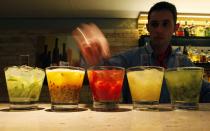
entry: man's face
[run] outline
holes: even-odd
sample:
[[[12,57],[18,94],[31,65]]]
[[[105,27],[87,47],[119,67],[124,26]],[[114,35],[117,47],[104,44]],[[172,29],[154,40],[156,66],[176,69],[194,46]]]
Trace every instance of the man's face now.
[[[176,31],[176,29],[172,13],[170,11],[164,10],[162,11],[155,11],[151,13],[150,18],[147,25],[147,29],[150,34],[152,44],[155,46],[161,46],[168,45],[174,32]]]

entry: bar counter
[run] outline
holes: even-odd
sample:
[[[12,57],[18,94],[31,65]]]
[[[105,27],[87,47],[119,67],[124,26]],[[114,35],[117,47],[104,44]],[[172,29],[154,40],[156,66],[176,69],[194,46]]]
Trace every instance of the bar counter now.
[[[97,111],[92,110],[89,105],[85,105],[81,104],[79,110],[70,112],[52,112],[50,109],[50,104],[40,104],[38,110],[24,111],[8,111],[8,104],[0,104],[0,131],[154,131],[192,131],[210,131],[210,103],[207,104],[201,104],[199,111],[172,110],[152,111],[140,111],[132,110],[132,105],[120,105],[120,109],[116,111],[109,112]],[[167,109],[170,105],[160,105],[162,106]]]

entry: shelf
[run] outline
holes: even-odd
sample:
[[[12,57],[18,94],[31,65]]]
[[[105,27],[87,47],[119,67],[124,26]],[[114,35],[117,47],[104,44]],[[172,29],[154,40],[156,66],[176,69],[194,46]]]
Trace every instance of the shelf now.
[[[194,36],[190,37],[192,36],[188,37],[178,36],[173,36],[171,42],[172,45],[175,46],[185,46],[189,45],[194,46],[209,47],[210,47],[210,37],[198,37]],[[146,42],[149,42],[150,38],[149,39],[149,35],[141,35],[139,41],[139,46],[141,46],[145,45]]]
[[[186,45],[197,46],[204,46],[204,47],[206,46],[210,46],[210,37],[182,37],[174,36],[171,41],[172,45],[177,46],[181,46],[185,45],[188,46]]]
[[[196,66],[201,67],[202,67],[209,70],[210,68],[210,63],[194,63]]]

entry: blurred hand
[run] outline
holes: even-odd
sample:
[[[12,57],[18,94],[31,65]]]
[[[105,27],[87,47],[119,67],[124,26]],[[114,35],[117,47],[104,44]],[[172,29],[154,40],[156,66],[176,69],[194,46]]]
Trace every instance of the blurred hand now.
[[[101,31],[95,24],[91,23],[89,24],[82,24],[74,30],[73,29],[72,35],[76,42],[78,46],[81,51],[84,58],[88,65],[95,65],[99,63],[102,59],[107,59],[111,57],[109,46],[109,45],[105,37]]]

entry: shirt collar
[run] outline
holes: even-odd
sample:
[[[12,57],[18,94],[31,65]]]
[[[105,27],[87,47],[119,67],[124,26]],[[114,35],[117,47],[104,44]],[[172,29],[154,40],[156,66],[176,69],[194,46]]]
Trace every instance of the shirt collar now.
[[[147,53],[152,54],[154,52],[150,44],[146,44],[145,47]],[[170,46],[171,50],[170,54],[172,55],[175,55],[177,52],[177,50],[173,49],[171,45],[170,44],[171,48]]]
[[[155,60],[154,64],[157,66],[161,66],[162,67],[167,68],[166,60],[168,56],[173,55],[175,55],[176,51],[172,49],[172,46],[170,45],[168,46],[165,52],[163,52],[158,56],[154,56],[154,52],[154,51],[151,46],[152,45],[149,44],[145,45],[146,52],[152,55],[153,55]]]

